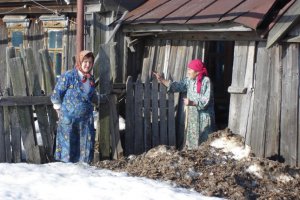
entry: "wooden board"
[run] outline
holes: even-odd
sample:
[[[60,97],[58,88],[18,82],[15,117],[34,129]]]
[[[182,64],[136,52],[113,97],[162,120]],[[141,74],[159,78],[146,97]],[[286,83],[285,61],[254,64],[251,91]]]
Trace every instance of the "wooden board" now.
[[[54,74],[51,67],[51,62],[48,50],[46,49],[41,49],[43,50],[39,50],[40,61],[41,65],[37,65],[37,69],[38,67],[43,68],[38,70],[43,72],[43,80],[42,87],[44,84],[44,88],[42,88],[44,91],[46,95],[51,95],[55,86],[55,79]],[[54,140],[56,133],[57,124],[58,118],[57,114],[52,105],[50,105],[46,107],[49,120],[50,136],[50,138],[52,138],[54,144]],[[51,141],[51,139],[48,140]]]
[[[159,136],[160,132],[159,134],[158,114],[158,93],[159,95],[158,84],[157,79],[153,79],[152,84],[152,94],[151,92],[152,103],[151,108],[152,106],[152,146],[154,147],[160,144]]]
[[[109,104],[108,102],[105,104],[100,104],[99,107],[99,119],[98,123],[100,123],[99,128],[100,126],[99,141],[99,146],[100,160],[107,159],[109,159],[111,155],[110,148],[110,111]],[[115,45],[115,43],[108,43],[106,44],[102,44],[101,43],[99,52],[100,58],[100,63],[99,61],[100,69],[100,94],[103,94],[110,95],[111,89],[111,65],[111,61],[110,56]],[[98,158],[93,158],[96,159]]]
[[[162,84],[160,84],[159,87],[159,115],[160,133],[160,144],[163,144],[168,145],[168,135],[167,128],[167,112],[166,107],[167,109],[166,100],[166,87]]]
[[[132,78],[130,75],[127,80],[126,87],[126,122],[125,120],[126,125],[125,142],[125,155],[127,156],[134,153],[134,112],[132,112],[134,108],[134,100],[133,85]]]
[[[145,150],[146,152],[152,148],[152,144],[151,123],[151,117],[152,117],[150,105],[151,101],[151,89],[149,79],[144,83],[144,103],[143,108],[144,106],[144,128],[143,126]]]
[[[19,107],[17,108],[19,123],[20,121],[20,127],[23,144],[26,151],[27,161],[30,162],[37,163],[41,163],[40,153],[38,148],[34,130],[33,126],[32,115],[32,111],[30,107]],[[25,96],[27,95],[26,88],[26,84],[24,71],[24,67],[22,64],[21,58],[13,58],[9,60],[10,73],[14,94],[15,95],[21,95]]]
[[[298,61],[299,57],[298,52],[299,52],[299,48],[297,44],[292,44],[288,45],[284,45],[283,54],[284,55],[283,60],[282,88],[281,118],[281,127],[280,150],[280,155],[284,158],[286,163],[294,166],[297,162],[297,151],[298,123],[298,104],[299,98],[298,94],[299,86],[299,65]]]
[[[235,43],[234,54],[235,60],[234,58],[232,77],[232,81],[231,86],[234,87],[243,87],[244,89],[244,82],[246,71],[248,52],[249,42],[245,41],[236,41]],[[240,112],[242,104],[242,99],[244,94],[231,94],[230,97],[229,118],[228,126],[232,132],[236,134],[240,134],[239,126]]]
[[[255,75],[256,79],[255,80],[255,90],[253,106],[253,115],[251,127],[250,141],[250,145],[253,151],[256,155],[260,157],[264,157],[265,153],[264,151],[266,139],[266,120],[268,109],[267,111],[268,101],[269,96],[268,91],[270,87],[270,67],[269,56],[268,52],[265,47],[265,42],[259,42],[257,49],[257,63]]]
[[[274,157],[276,158],[279,154],[279,149],[280,127],[280,118],[281,96],[281,85],[282,81],[281,74],[281,65],[282,67],[281,58],[281,46],[275,46],[269,50],[270,60],[271,64],[270,69],[270,82],[268,106],[268,110],[266,122],[267,125],[266,130],[265,154],[265,157]]]
[[[134,107],[134,120],[135,124],[134,135],[134,152],[135,154],[139,154],[143,153],[145,149],[144,144],[143,124],[143,95],[144,97],[143,90],[143,85],[139,76],[138,78],[135,85]]]
[[[20,136],[21,138],[21,133],[17,111],[17,108],[15,107],[10,108],[4,107],[4,116],[5,114],[4,122],[5,136],[5,140],[6,156],[7,162],[20,162],[21,160],[21,141]],[[7,90],[5,96],[9,95],[13,95],[13,87],[11,81],[11,69],[9,65],[9,61],[10,59],[15,57],[16,55],[15,49],[12,47],[7,47],[6,50],[6,82],[5,86]]]
[[[251,123],[249,120],[250,111],[250,107],[253,93],[253,88],[254,76],[253,78],[254,72],[254,68],[255,62],[254,64],[255,56],[255,42],[250,42],[248,52],[246,68],[245,80],[243,86],[247,89],[246,91],[246,95],[243,95],[242,99],[241,108],[241,113],[239,125],[239,134],[244,138],[246,138],[247,134],[247,128]]]

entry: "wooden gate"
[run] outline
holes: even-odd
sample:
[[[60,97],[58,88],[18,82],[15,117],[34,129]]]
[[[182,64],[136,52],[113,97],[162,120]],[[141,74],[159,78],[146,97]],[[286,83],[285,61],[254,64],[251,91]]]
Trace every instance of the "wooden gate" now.
[[[151,83],[147,80],[143,83],[140,77],[138,79],[135,83],[132,81],[132,77],[128,77],[126,85],[126,122],[125,145],[125,155],[136,154],[140,154],[158,145],[163,144],[172,146],[176,145],[175,121],[174,98],[174,93],[167,93],[166,87],[158,83],[155,78]]]

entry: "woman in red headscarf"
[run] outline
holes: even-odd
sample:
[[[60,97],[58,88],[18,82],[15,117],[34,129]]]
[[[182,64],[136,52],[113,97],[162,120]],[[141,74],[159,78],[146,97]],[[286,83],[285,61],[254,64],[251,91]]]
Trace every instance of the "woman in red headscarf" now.
[[[208,76],[207,70],[201,60],[196,59],[189,62],[187,72],[187,77],[179,82],[171,82],[165,79],[157,73],[153,73],[158,80],[158,81],[167,86],[169,92],[187,92],[187,98],[184,98],[184,104],[188,106],[187,117],[187,132],[185,142],[185,147],[189,149],[194,149],[198,148],[199,144],[207,140],[208,134],[214,131],[215,124],[214,103],[212,87],[211,82]]]
[[[66,162],[84,162],[88,163],[92,161],[93,157],[95,133],[94,127],[93,112],[94,108],[92,104],[92,100],[95,96],[94,78],[91,73],[94,62],[94,56],[92,52],[84,50],[86,51],[81,51],[77,58],[76,64],[75,68],[64,73],[61,76],[57,82],[51,98],[54,108],[57,112],[59,117],[56,140],[56,147],[54,156],[56,160]]]

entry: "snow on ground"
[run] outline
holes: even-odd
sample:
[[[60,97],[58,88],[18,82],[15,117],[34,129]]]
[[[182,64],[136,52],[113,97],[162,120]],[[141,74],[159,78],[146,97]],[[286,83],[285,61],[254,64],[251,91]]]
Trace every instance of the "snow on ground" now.
[[[129,199],[150,200],[156,199],[171,200],[198,200],[219,199],[212,197],[206,197],[193,191],[177,187],[168,183],[137,177],[131,177],[124,173],[118,173],[107,170],[100,169],[84,164],[59,163],[52,163],[39,165],[22,163],[16,164],[0,163],[0,199],[11,200],[50,200],[71,199],[75,200],[79,199],[92,200],[96,199],[107,200],[121,199],[125,200]]]
[[[233,158],[237,160],[240,160],[249,156],[251,149],[248,145],[245,145],[243,144],[235,138],[233,137],[229,138],[223,135],[219,138],[216,139],[211,142],[210,146],[220,149],[222,149],[223,152],[230,152],[233,154]]]

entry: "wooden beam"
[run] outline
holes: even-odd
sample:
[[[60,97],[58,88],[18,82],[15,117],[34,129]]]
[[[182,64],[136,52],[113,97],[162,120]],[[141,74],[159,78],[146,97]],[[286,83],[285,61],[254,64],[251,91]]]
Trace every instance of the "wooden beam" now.
[[[247,88],[245,87],[235,87],[231,86],[229,87],[228,88],[228,92],[232,94],[246,94],[247,92]]]
[[[284,36],[284,35],[298,20],[300,16],[300,1],[295,1],[295,2],[291,7],[278,21],[274,26],[269,33],[267,41],[267,48],[271,47],[271,46]]]
[[[50,100],[50,96],[8,96],[6,97],[0,97],[0,106],[21,106],[38,105],[52,105],[51,101]]]
[[[153,32],[204,32],[202,31],[209,32],[243,32],[254,31],[250,28],[235,24],[231,24],[221,23],[219,24],[209,24],[193,25],[163,24],[136,24],[124,25],[123,31],[132,33],[132,32],[136,33]]]
[[[172,39],[187,40],[208,41],[216,41],[214,40],[223,41],[265,41],[265,39],[261,38],[259,34],[260,33],[254,32],[199,32],[189,33],[183,32],[185,33],[180,32],[182,33],[152,33],[152,36],[163,39]],[[130,36],[134,37],[138,37],[140,35],[133,32]]]

